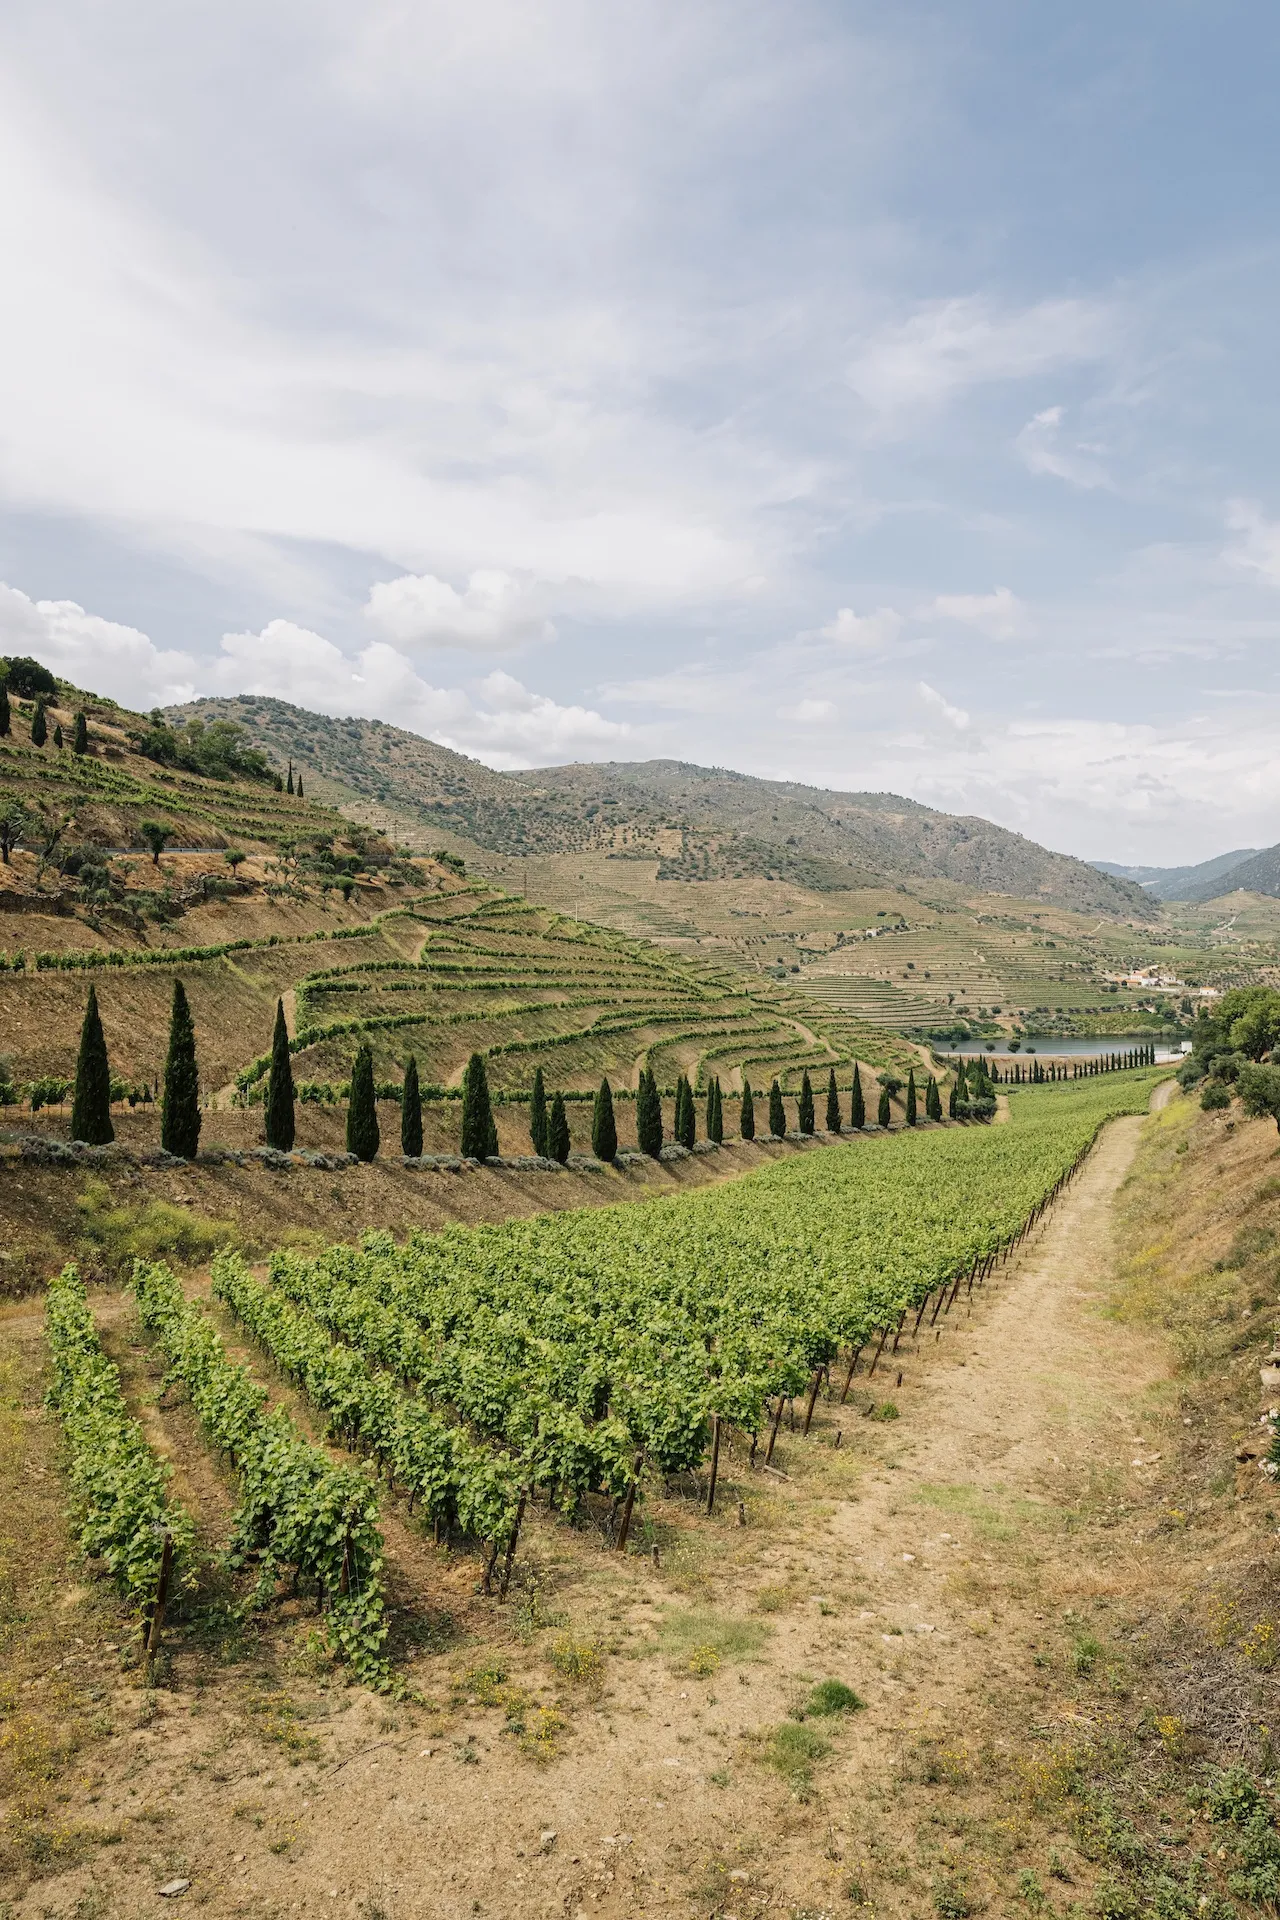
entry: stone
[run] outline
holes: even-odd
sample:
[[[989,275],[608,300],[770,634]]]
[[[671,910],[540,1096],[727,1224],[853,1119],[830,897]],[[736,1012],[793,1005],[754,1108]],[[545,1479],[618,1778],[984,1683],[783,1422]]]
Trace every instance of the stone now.
[[[179,1896],[186,1892],[191,1887],[191,1881],[186,1878],[177,1878],[160,1887],[158,1891],[160,1897],[170,1898]]]

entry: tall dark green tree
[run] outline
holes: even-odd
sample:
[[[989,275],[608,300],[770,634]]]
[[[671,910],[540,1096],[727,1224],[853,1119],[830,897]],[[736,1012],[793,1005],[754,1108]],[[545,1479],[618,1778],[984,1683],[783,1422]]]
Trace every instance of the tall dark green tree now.
[[[36,747],[41,748],[45,745],[48,737],[48,731],[44,701],[39,698],[36,703],[31,725],[30,736],[32,742]]]
[[[79,1045],[71,1121],[71,1138],[91,1145],[108,1145],[115,1138],[110,1113],[110,1068],[95,988],[90,985]]]
[[[54,732],[54,744],[56,749],[62,750],[64,746],[64,739],[60,723],[55,725]]]
[[[596,1158],[610,1165],[615,1160],[617,1152],[617,1132],[610,1084],[606,1076],[596,1094],[593,1108],[592,1149]]]
[[[498,1154],[498,1143],[487,1080],[487,1074],[483,1057],[479,1052],[473,1052],[463,1076],[462,1128],[461,1149],[463,1156],[483,1161]]]
[[[696,1115],[692,1087],[686,1076],[682,1074],[679,1078],[677,1090],[677,1104],[674,1131],[677,1142],[688,1150],[692,1150],[696,1140]]]
[[[7,681],[0,681],[0,737],[7,737],[11,734],[12,718],[7,685]]]
[[[861,1083],[859,1065],[855,1060],[851,1094],[850,1127],[855,1130],[864,1129],[866,1122],[865,1099]]]
[[[803,1073],[801,1090],[798,1102],[798,1130],[803,1135],[812,1135],[815,1130],[815,1104],[810,1076],[807,1069]]]
[[[918,1106],[917,1091],[914,1076],[914,1068],[910,1066],[906,1091],[905,1112],[906,1124],[912,1128],[918,1124]]]
[[[168,1045],[164,1073],[161,1121],[161,1145],[165,1151],[185,1159],[195,1159],[201,1127],[198,1078],[194,1025],[182,981],[174,980]]]
[[[285,1153],[292,1150],[295,1137],[295,1098],[288,1033],[282,1002],[278,1000],[272,1040],[271,1061],[265,1100],[265,1133],[267,1146]]]
[[[891,1117],[891,1109],[890,1096],[886,1086],[881,1091],[878,1108],[877,1124],[882,1128],[886,1128],[890,1125]]]
[[[640,1150],[656,1158],[660,1154],[664,1136],[663,1118],[660,1098],[652,1070],[646,1067],[642,1072],[637,1094],[636,1107],[637,1140]]]
[[[290,759],[288,766],[288,773],[286,791],[291,797],[294,793],[294,786],[292,764]]]
[[[380,1144],[380,1133],[377,1112],[372,1052],[367,1043],[359,1047],[353,1064],[346,1122],[346,1150],[362,1161],[370,1162],[376,1157]]]
[[[785,1108],[779,1082],[775,1077],[772,1083],[769,1099],[769,1125],[771,1135],[780,1138],[785,1136],[787,1130]]]
[[[73,753],[78,756],[84,756],[88,750],[88,738],[87,721],[84,712],[80,711],[76,715],[73,742]]]
[[[554,1096],[548,1123],[548,1156],[563,1165],[567,1162],[571,1147],[571,1140],[565,1104],[562,1093],[558,1092]]]
[[[925,1113],[928,1120],[938,1122],[942,1120],[942,1107],[936,1078],[930,1074],[927,1083],[925,1097]]]
[[[530,1103],[529,1130],[535,1154],[548,1158],[548,1112],[543,1071],[539,1065],[535,1071]]]
[[[404,1157],[415,1158],[421,1156],[423,1144],[423,1126],[419,1072],[416,1055],[411,1054],[406,1066],[402,1093],[401,1112],[401,1146]]]
[[[723,1123],[722,1092],[718,1076],[714,1076],[710,1082],[707,1095],[706,1130],[708,1139],[718,1146],[723,1143]]]
[[[842,1116],[834,1067],[829,1070],[826,1109],[826,1131],[839,1134],[842,1130]]]
[[[754,1100],[749,1080],[744,1075],[740,1117],[740,1135],[743,1140],[753,1140],[755,1136]]]

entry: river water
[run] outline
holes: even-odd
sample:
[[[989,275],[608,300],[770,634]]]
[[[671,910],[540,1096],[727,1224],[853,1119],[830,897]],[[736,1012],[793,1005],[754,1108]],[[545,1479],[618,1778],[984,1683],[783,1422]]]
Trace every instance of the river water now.
[[[1022,1058],[1028,1055],[1042,1059],[1095,1058],[1108,1053],[1125,1053],[1144,1043],[1142,1036],[1040,1036],[1024,1040],[1017,1054],[1009,1055],[1007,1043],[996,1042],[994,1054],[989,1054],[985,1043],[969,1041],[954,1049],[947,1043],[935,1043],[935,1050],[942,1054],[957,1052],[967,1058],[982,1056],[1001,1060]],[[1157,1039],[1155,1043],[1155,1059],[1158,1064],[1178,1060],[1185,1056],[1183,1042]],[[1187,1041],[1185,1051],[1191,1050]]]

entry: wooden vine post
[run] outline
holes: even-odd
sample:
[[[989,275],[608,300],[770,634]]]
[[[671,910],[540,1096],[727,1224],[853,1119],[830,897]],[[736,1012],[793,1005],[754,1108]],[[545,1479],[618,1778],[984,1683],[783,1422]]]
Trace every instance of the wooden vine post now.
[[[813,1379],[802,1431],[804,1436],[808,1435],[815,1407],[822,1376],[822,1371],[819,1367],[815,1372]]]
[[[628,1489],[616,1549],[619,1553],[625,1551],[631,1522],[636,1491],[643,1455],[637,1454],[634,1465],[632,1481]],[[655,1544],[655,1565],[657,1549]]]
[[[776,1412],[772,1426],[764,1463],[767,1468],[771,1462],[781,1422],[785,1401],[785,1397],[780,1393]]]
[[[856,1369],[857,1363],[863,1349],[861,1344],[853,1350],[840,1402],[842,1405],[846,1403]]]
[[[516,1515],[507,1545],[499,1589],[499,1599],[506,1599],[518,1539],[528,1496],[527,1490],[521,1492]]]
[[[150,1659],[158,1652],[169,1592],[173,1560],[173,1538],[170,1529],[164,1528],[162,1550],[156,1592],[148,1624],[145,1645],[146,1658]]]
[[[712,1452],[709,1486],[707,1500],[707,1511],[709,1515],[713,1513],[718,1474],[721,1432],[720,1416],[716,1413],[713,1417]]]

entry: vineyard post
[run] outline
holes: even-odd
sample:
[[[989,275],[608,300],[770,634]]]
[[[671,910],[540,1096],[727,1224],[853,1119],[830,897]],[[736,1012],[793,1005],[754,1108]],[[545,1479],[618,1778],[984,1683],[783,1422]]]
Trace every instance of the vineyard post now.
[[[822,1375],[820,1368],[815,1371],[803,1426],[803,1435],[807,1436],[809,1432]]]
[[[905,1324],[906,1314],[906,1310],[904,1309],[894,1334],[894,1338],[891,1353],[896,1354],[898,1350],[899,1342],[902,1330]]]
[[[874,1374],[884,1346],[888,1336],[888,1327],[886,1326],[881,1334],[879,1344],[871,1365],[868,1371],[868,1377]]]
[[[714,1414],[713,1419],[711,1468],[707,1500],[707,1514],[712,1514],[714,1510],[714,1501],[718,1476],[721,1430],[720,1415]]]
[[[934,1326],[948,1291],[948,1283],[944,1282],[940,1289],[937,1301],[935,1303],[929,1322],[930,1327]]]
[[[351,1532],[349,1528],[343,1543],[339,1593],[346,1596],[350,1590],[350,1576]]]
[[[918,1334],[922,1319],[929,1302],[930,1294],[927,1292],[922,1301],[913,1327],[913,1340]]]
[[[521,1492],[516,1515],[507,1545],[499,1592],[499,1599],[506,1599],[518,1539],[528,1496],[526,1491]]]
[[[841,1396],[841,1405],[846,1402],[856,1368],[857,1363],[863,1349],[860,1343],[853,1351],[851,1357],[844,1387]]]
[[[173,1538],[170,1530],[165,1527],[156,1591],[145,1640],[145,1653],[148,1661],[158,1652],[167,1602],[173,1558]]]
[[[622,1522],[615,1551],[625,1552],[632,1516],[636,1491],[643,1455],[638,1453],[634,1463],[632,1480],[628,1490],[622,1516]],[[656,1542],[654,1548],[654,1565],[658,1565]]]
[[[771,1462],[782,1417],[785,1401],[785,1397],[780,1393],[776,1412],[772,1426],[764,1463],[766,1468]]]
[[[490,1594],[492,1578],[496,1565],[500,1549],[500,1542],[495,1537],[486,1566],[482,1583],[482,1590],[485,1595]]]

